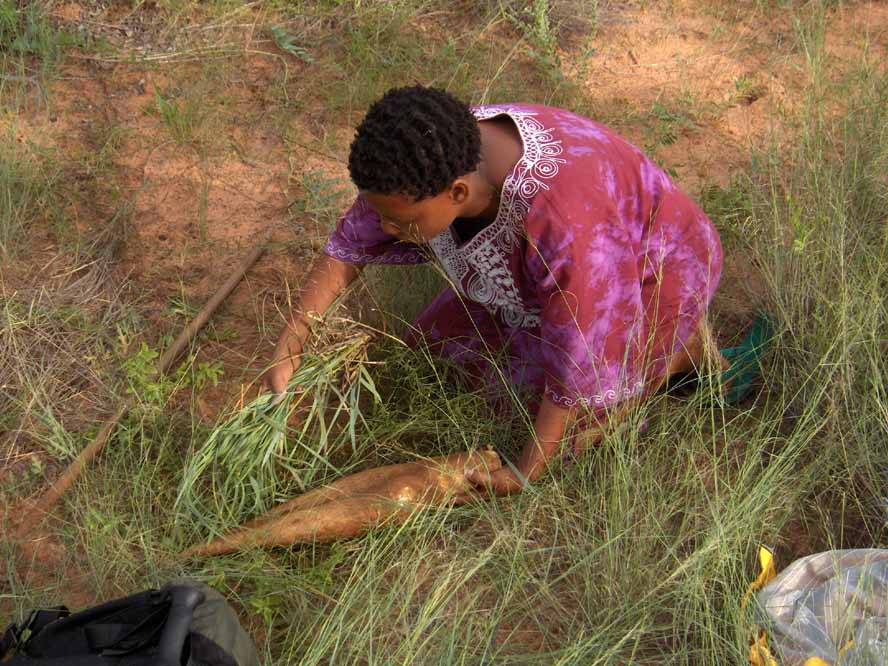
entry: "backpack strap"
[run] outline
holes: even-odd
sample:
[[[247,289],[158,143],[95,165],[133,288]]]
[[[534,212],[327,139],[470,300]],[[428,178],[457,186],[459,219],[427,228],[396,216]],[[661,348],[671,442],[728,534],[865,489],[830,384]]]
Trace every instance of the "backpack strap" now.
[[[157,643],[165,624],[169,611],[169,607],[166,603],[149,611],[137,624],[116,622],[100,622],[92,623],[84,627],[84,633],[90,648],[98,654],[105,656],[121,656],[136,652]]]
[[[179,585],[168,585],[163,589],[170,594],[171,600],[170,612],[159,641],[157,666],[176,666],[181,663],[184,646],[189,635],[194,612],[198,605],[205,601],[205,594],[198,587]]]
[[[22,634],[26,631],[30,631],[30,635],[35,635],[39,633],[49,624],[63,618],[67,617],[71,614],[69,610],[66,606],[59,606],[46,609],[33,610],[24,624],[21,629]]]
[[[48,625],[71,614],[66,606],[59,606],[46,609],[40,609],[32,610],[25,621],[20,626],[12,622],[4,631],[0,643],[0,661],[12,651],[18,649],[28,642],[31,636],[36,635]]]
[[[2,662],[10,651],[18,645],[19,639],[19,633],[17,625],[13,623],[7,626],[0,638],[0,662]]]

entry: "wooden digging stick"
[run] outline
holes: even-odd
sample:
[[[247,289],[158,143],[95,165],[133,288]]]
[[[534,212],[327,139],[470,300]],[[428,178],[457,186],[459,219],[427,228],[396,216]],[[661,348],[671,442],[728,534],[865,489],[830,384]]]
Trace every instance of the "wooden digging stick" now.
[[[117,424],[124,416],[128,408],[125,400],[118,407],[109,421],[105,423],[92,441],[67,468],[64,472],[30,509],[34,516],[33,522],[27,521],[23,522],[16,534],[20,539],[48,513],[64,493],[72,486],[84,469],[104,448],[111,436]],[[170,346],[160,359],[157,371],[158,375],[162,375],[169,371],[173,363],[198,332],[208,321],[218,307],[227,297],[264,252],[267,246],[263,243],[253,249],[250,253],[237,267],[228,279],[218,290]]]

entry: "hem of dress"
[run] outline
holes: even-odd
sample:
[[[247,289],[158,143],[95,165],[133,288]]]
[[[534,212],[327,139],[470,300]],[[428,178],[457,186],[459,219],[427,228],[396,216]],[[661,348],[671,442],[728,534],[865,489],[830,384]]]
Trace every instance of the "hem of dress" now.
[[[594,394],[590,396],[584,396],[572,397],[556,392],[548,383],[544,390],[544,395],[557,405],[568,408],[579,407],[609,407],[635,396],[644,391],[645,385],[642,381],[637,381],[634,386],[620,389],[610,389],[600,394]]]
[[[323,252],[327,255],[333,258],[346,263],[361,265],[368,264],[383,264],[406,265],[419,264],[428,262],[428,258],[423,256],[418,256],[410,253],[406,253],[399,255],[393,255],[389,253],[382,255],[373,255],[332,247],[329,244],[324,247]]]

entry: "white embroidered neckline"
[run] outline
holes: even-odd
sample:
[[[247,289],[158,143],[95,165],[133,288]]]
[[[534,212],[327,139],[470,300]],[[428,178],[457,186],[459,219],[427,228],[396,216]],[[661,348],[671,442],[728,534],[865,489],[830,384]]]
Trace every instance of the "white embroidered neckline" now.
[[[557,175],[560,165],[567,161],[560,156],[563,150],[561,141],[554,139],[552,132],[536,119],[534,112],[520,110],[510,106],[487,106],[474,109],[475,118],[482,120],[505,114],[515,123],[523,144],[522,156],[508,174],[503,184],[498,212],[493,222],[460,247],[453,231],[450,227],[431,240],[429,244],[456,288],[466,297],[483,305],[494,314],[499,314],[507,325],[521,327],[539,327],[540,313],[537,308],[528,308],[523,302],[510,270],[508,257],[515,249],[523,234],[523,222],[531,208],[533,199],[539,191],[549,189],[546,181]]]

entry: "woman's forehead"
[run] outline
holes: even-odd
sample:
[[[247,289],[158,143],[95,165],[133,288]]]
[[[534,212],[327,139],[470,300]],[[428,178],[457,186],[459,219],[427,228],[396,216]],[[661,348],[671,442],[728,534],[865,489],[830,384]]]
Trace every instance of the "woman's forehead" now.
[[[396,216],[414,213],[432,203],[432,199],[424,199],[420,201],[416,201],[412,196],[401,194],[384,194],[365,191],[361,193],[369,206],[379,214]]]

